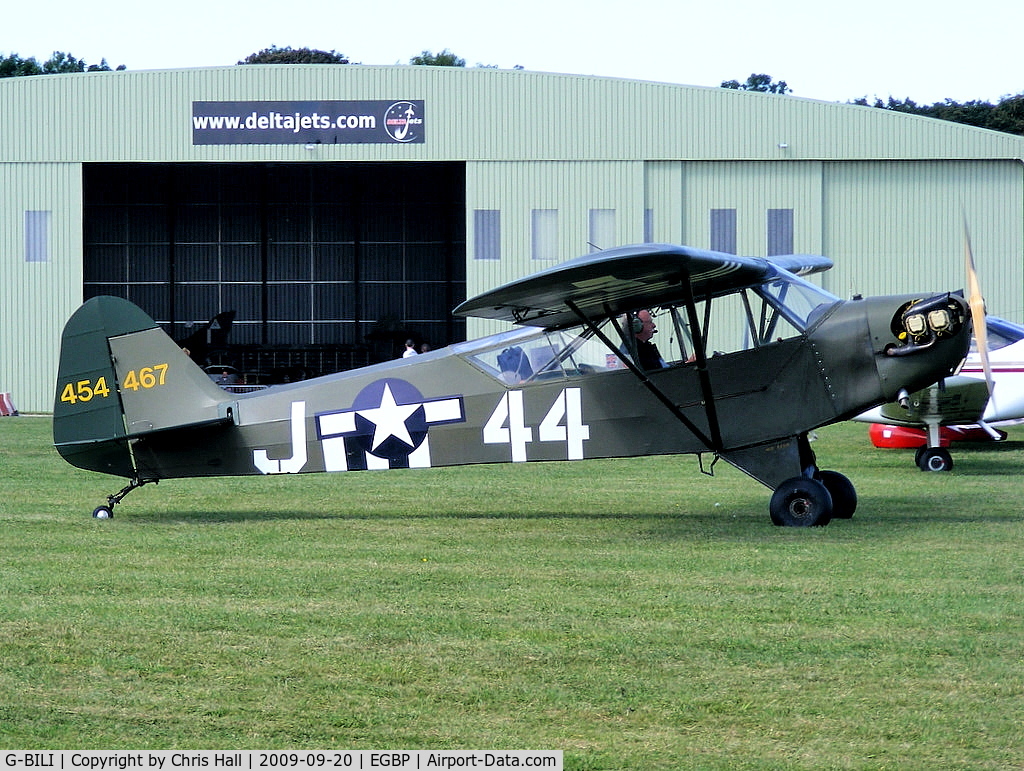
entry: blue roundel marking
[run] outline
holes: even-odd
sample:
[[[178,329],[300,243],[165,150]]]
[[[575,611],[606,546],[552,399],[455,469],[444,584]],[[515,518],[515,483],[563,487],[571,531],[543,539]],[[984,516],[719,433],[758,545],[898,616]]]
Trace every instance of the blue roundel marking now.
[[[403,380],[388,378],[374,382],[362,389],[353,401],[352,409],[356,412],[355,421],[355,438],[362,449],[370,454],[393,461],[403,461],[422,444],[427,435],[428,426],[426,420],[422,394],[411,384]]]

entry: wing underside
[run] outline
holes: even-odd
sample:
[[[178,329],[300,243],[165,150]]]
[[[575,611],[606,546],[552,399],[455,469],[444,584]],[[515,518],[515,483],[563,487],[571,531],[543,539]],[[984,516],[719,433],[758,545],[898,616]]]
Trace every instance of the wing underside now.
[[[918,426],[932,421],[946,425],[975,424],[982,418],[989,396],[986,381],[960,376],[945,379],[941,386],[937,384],[911,395],[910,400],[906,409],[895,403],[884,404],[880,409],[881,417],[894,424]]]

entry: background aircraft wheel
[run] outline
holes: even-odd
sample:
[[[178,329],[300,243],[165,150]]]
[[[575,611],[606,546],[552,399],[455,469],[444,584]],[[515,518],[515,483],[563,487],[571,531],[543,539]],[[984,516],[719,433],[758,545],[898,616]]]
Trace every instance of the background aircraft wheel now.
[[[923,471],[939,472],[952,470],[953,465],[953,461],[949,452],[944,448],[926,448],[919,456],[917,460],[918,467]]]
[[[777,525],[796,527],[823,526],[828,524],[831,519],[833,506],[831,495],[823,483],[807,477],[796,477],[783,482],[773,493],[770,503],[770,511],[772,522]]]
[[[851,481],[844,475],[835,471],[819,471],[816,478],[825,486],[832,498],[832,518],[847,519],[852,517],[856,509],[858,501],[855,489]]]
[[[102,505],[94,509],[92,516],[98,519],[109,519],[113,518],[113,512],[111,507]]]

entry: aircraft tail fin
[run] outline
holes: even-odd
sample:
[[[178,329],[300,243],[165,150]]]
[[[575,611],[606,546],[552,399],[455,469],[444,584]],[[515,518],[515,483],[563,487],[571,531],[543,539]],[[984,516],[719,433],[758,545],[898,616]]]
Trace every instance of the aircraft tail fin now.
[[[230,414],[221,406],[231,400],[142,310],[124,299],[102,296],[89,299],[69,319],[63,332],[54,405],[53,437],[55,446],[63,458],[77,467],[130,478],[137,476],[131,449],[132,438],[173,428],[230,421]]]

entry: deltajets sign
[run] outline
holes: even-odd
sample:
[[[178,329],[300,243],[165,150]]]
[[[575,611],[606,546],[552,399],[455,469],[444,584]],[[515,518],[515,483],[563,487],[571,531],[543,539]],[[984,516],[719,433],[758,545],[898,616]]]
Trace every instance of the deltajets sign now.
[[[192,145],[243,144],[294,144],[425,143],[424,101],[420,100],[354,100],[350,101],[197,101],[192,103]]]

